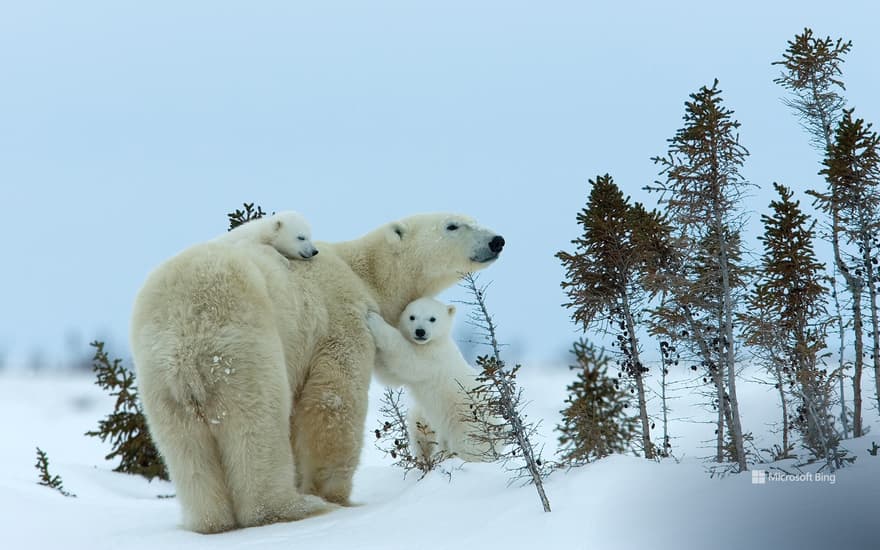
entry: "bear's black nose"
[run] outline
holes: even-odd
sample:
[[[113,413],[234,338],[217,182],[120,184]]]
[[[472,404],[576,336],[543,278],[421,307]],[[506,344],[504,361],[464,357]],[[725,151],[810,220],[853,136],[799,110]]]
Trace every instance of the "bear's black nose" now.
[[[415,330],[415,333],[416,337],[421,338],[423,338],[425,335],[425,330],[421,328],[419,328]]]
[[[505,244],[505,239],[501,236],[495,236],[489,243],[489,247],[492,252],[497,253],[501,252]]]

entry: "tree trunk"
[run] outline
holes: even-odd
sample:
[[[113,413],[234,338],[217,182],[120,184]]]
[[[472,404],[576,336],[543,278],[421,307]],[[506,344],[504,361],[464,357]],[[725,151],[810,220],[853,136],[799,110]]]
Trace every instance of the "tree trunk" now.
[[[661,457],[669,457],[670,447],[668,428],[668,414],[669,410],[667,406],[667,374],[669,365],[665,354],[661,348],[661,393],[662,413],[663,433]]]
[[[654,457],[653,448],[650,437],[650,421],[648,417],[643,377],[642,366],[638,350],[638,343],[635,332],[635,324],[631,312],[628,300],[625,294],[622,296],[623,306],[623,310],[630,348],[631,358],[633,365],[639,408],[640,419],[642,426],[642,442],[644,449],[645,458],[651,459]]]
[[[870,310],[872,334],[872,358],[875,378],[876,400],[880,409],[880,320],[878,317],[877,288],[875,282],[875,270],[871,261],[870,235],[863,234],[862,239],[862,244],[864,267],[866,271],[866,278],[869,295]]]
[[[853,438],[862,436],[861,415],[861,378],[863,362],[863,357],[861,327],[862,323],[860,307],[856,308],[855,304],[860,301],[861,293],[855,280],[851,275],[841,256],[839,242],[840,228],[839,213],[836,201],[837,190],[832,184],[831,193],[832,227],[831,236],[833,252],[836,269],[843,275],[847,288],[852,296],[854,304],[855,355],[853,381],[854,400],[853,405]],[[848,427],[843,386],[844,366],[843,352],[844,344],[844,325],[838,299],[835,278],[832,283],[840,338],[839,362],[841,381],[840,397],[841,403],[841,415],[845,438],[847,437]],[[831,150],[833,142],[832,115],[821,107],[818,112],[822,127],[826,153]],[[814,76],[811,80],[811,90],[814,105],[823,105],[822,98],[818,83]]]
[[[839,397],[840,399],[840,418],[843,431],[843,439],[849,438],[849,425],[846,406],[844,382],[845,372],[845,360],[844,356],[845,346],[845,328],[837,288],[837,268],[835,263],[834,271],[831,278],[832,295],[834,304],[834,318],[837,325],[839,339],[838,362]]]
[[[840,223],[835,197],[837,192],[836,188],[832,188],[832,245],[835,263],[838,270],[844,277],[847,289],[852,297],[854,341],[854,362],[853,385],[854,396],[853,401],[853,438],[861,437],[862,433],[861,407],[862,403],[861,392],[861,377],[863,368],[864,354],[862,327],[861,296],[861,281],[851,274],[848,267],[842,258],[839,245]]]
[[[718,417],[716,427],[716,461],[720,463],[724,461],[724,432],[725,418],[726,416],[729,424],[729,414],[726,409],[724,397],[725,393],[720,368],[712,369],[714,363],[712,355],[704,336],[696,322],[690,310],[687,306],[682,306],[682,310],[691,332],[696,340],[701,356],[706,366],[707,373],[711,378],[715,386],[716,394],[718,401]]]
[[[731,418],[732,422],[730,426],[735,447],[736,459],[740,472],[745,471],[747,467],[744,449],[743,434],[740,419],[736,389],[736,376],[735,353],[732,318],[733,314],[733,307],[731,297],[732,292],[730,284],[730,270],[726,239],[720,211],[716,209],[715,218],[716,227],[719,234],[719,264],[722,280],[724,327],[723,334],[727,341],[726,352],[727,381],[729,397]]]
[[[784,386],[784,379],[781,367],[777,364],[775,368],[777,380],[777,384],[782,408],[783,424],[783,437],[782,448],[783,456],[777,458],[783,458],[788,457],[790,448],[789,435],[789,418]]]
[[[863,366],[864,345],[863,342],[863,327],[861,305],[861,289],[857,283],[851,288],[852,298],[853,320],[855,339],[854,346],[855,358],[854,363],[853,386],[854,395],[853,406],[853,437],[857,438],[862,436],[862,424],[861,411],[862,407],[861,386],[861,381]]]

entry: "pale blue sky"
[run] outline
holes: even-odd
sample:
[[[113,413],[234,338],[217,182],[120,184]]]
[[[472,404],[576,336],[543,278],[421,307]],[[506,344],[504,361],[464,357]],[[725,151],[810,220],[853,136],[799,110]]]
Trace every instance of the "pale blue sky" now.
[[[869,2],[751,2],[620,2],[597,5],[585,2],[314,2],[73,2],[26,1],[0,3],[0,230],[5,258],[0,275],[0,352],[8,364],[24,364],[41,347],[52,365],[64,358],[67,334],[83,347],[94,337],[109,339],[116,353],[127,355],[128,320],[134,295],[150,268],[187,246],[224,231],[226,213],[247,199],[269,210],[298,209],[311,220],[316,239],[352,239],[389,220],[417,212],[447,210],[470,214],[508,238],[504,255],[483,277],[494,282],[489,299],[513,360],[559,359],[579,333],[560,304],[566,299],[559,288],[562,269],[553,255],[578,234],[574,216],[586,199],[588,178],[609,171],[625,191],[653,206],[654,197],[640,191],[658,172],[648,158],[665,151],[666,141],[679,126],[686,96],[718,76],[725,100],[742,123],[741,142],[752,151],[744,175],[762,187],[748,207],[763,212],[774,179],[801,190],[819,185],[817,156],[772,82],[785,42],[808,25],[821,35],[845,36],[855,43],[844,69],[848,97],[858,116],[880,122],[879,4]],[[462,298],[455,290],[442,298]]]

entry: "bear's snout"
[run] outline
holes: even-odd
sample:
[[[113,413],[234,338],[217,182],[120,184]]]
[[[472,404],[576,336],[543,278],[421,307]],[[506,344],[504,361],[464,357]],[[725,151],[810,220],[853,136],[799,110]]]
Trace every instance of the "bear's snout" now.
[[[494,236],[489,243],[489,247],[492,252],[496,253],[500,253],[505,245],[505,241],[503,237],[499,235]]]
[[[426,333],[424,329],[420,328],[417,328],[414,332],[416,337],[419,338],[424,338]]]

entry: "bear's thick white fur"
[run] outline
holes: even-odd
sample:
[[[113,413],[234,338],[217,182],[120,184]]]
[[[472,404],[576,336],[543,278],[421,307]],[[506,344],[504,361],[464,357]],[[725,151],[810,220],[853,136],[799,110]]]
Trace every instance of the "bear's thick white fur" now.
[[[293,260],[308,260],[314,257],[318,252],[311,240],[311,230],[310,225],[302,215],[294,211],[286,211],[251,220],[244,223],[216,238],[215,242],[231,244],[259,244],[271,246],[286,258]]]
[[[475,437],[479,430],[479,422],[468,421],[474,415],[470,406],[474,398],[466,394],[479,385],[476,371],[466,362],[450,334],[456,307],[425,297],[411,302],[401,314],[397,328],[392,327],[379,316],[371,314],[368,323],[377,345],[376,374],[379,381],[389,386],[406,386],[412,400],[407,418],[410,443],[426,458],[439,451],[454,454],[467,461],[486,461],[492,459],[492,446],[483,438]],[[428,429],[418,429],[418,423]]]
[[[207,533],[301,518],[328,510],[328,502],[348,505],[363,438],[368,388],[377,348],[365,321],[370,310],[396,322],[405,305],[418,297],[435,295],[458,281],[462,273],[486,268],[499,254],[504,239],[466,217],[449,214],[425,214],[389,223],[352,242],[319,243],[321,254],[308,262],[280,262],[276,250],[267,246],[239,246],[217,241],[195,245],[160,265],[149,276],[135,299],[130,336],[140,392],[150,432],[169,470],[188,530]]]

